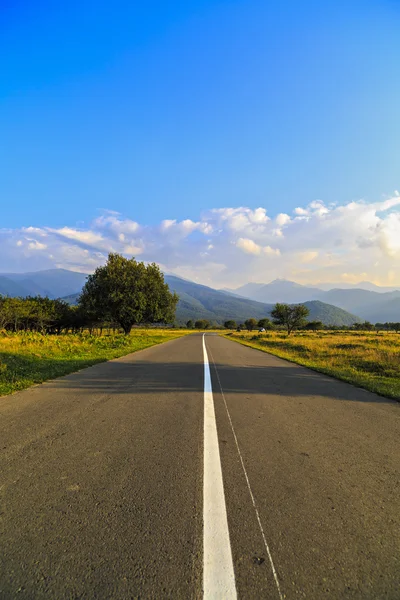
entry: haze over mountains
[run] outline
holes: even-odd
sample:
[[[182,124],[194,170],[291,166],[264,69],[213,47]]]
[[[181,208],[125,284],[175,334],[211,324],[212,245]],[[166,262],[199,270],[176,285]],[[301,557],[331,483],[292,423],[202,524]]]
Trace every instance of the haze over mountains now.
[[[224,320],[230,318],[241,321],[249,317],[260,318],[266,316],[276,302],[294,303],[305,303],[310,310],[310,320],[320,320],[326,324],[347,325],[361,319],[373,322],[400,321],[400,290],[391,288],[381,288],[369,282],[358,283],[360,287],[347,284],[346,288],[323,289],[319,287],[307,286],[281,279],[275,280],[268,284],[256,283],[249,283],[234,290],[218,290],[170,275],[164,276],[171,289],[179,294],[180,298],[177,311],[177,319],[181,322],[195,318],[203,318],[220,323]],[[0,273],[0,295],[19,297],[39,295],[54,298],[68,298],[69,302],[75,303],[86,280],[87,274],[63,269],[53,269],[42,271],[23,273]]]
[[[86,280],[87,274],[63,269],[51,269],[47,270],[24,273],[0,273],[0,295],[25,297],[38,295],[54,299],[80,292]]]
[[[292,303],[302,303],[312,300],[316,300],[336,306],[356,315],[365,320],[373,322],[400,321],[400,290],[395,288],[381,288],[368,282],[364,282],[355,286],[348,285],[344,288],[337,288],[323,289],[316,287],[303,285],[283,279],[277,279],[268,284],[250,283],[233,290],[229,290],[229,293],[261,302],[273,304],[277,302]]]
[[[216,323],[222,323],[227,319],[234,319],[241,322],[250,317],[261,318],[269,315],[276,301],[266,303],[218,290],[170,275],[166,275],[165,279],[171,290],[176,291],[180,297],[177,309],[176,317],[178,322],[183,323],[190,319],[207,319]],[[72,304],[76,303],[87,276],[86,274],[62,269],[51,270],[19,274],[9,273],[0,275],[0,295],[17,296],[41,295],[55,298],[62,297]],[[343,309],[317,299],[309,297],[303,301],[310,310],[309,320],[319,320],[326,324],[337,325],[350,325],[360,320],[358,316]]]

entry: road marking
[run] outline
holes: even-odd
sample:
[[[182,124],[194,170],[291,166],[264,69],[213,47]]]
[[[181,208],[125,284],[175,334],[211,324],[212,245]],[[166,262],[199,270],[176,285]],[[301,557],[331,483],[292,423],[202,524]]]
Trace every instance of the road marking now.
[[[204,380],[204,480],[203,503],[203,599],[208,600],[233,600],[237,598],[233,565],[228,526],[219,449],[209,363],[205,340],[205,334],[203,334]]]
[[[216,365],[212,354],[210,350],[210,353],[217,377],[221,393],[224,403],[237,449],[249,492],[256,515],[256,516],[261,533],[264,544],[269,560],[277,590],[280,600],[284,598],[281,591],[279,581],[269,546],[265,534],[255,499],[250,484],[247,472],[239,445],[238,441],[231,417],[227,404]]]

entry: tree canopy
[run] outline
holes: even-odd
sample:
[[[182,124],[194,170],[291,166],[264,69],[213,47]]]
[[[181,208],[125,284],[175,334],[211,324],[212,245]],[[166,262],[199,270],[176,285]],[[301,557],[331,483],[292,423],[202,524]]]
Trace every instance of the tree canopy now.
[[[224,327],[227,329],[232,329],[232,330],[237,328],[237,325],[235,320],[231,319],[224,322]]]
[[[130,331],[133,325],[141,323],[164,323],[173,322],[178,298],[176,293],[172,294],[164,280],[164,276],[155,262],[146,266],[143,262],[137,262],[134,258],[128,259],[118,254],[110,253],[106,265],[97,268],[95,272],[89,276],[79,299],[79,306],[89,313],[99,319],[109,319],[118,323],[127,335]]]
[[[254,318],[250,318],[246,320],[244,324],[249,332],[250,331],[251,331],[257,327],[257,320]]]
[[[277,303],[271,313],[271,315],[275,324],[285,326],[289,335],[296,329],[305,325],[306,323],[306,319],[309,313],[309,309],[305,306],[300,304],[296,305],[292,305]]]
[[[269,318],[266,317],[264,318],[259,319],[258,323],[258,327],[266,329],[270,329],[272,328],[272,324]]]

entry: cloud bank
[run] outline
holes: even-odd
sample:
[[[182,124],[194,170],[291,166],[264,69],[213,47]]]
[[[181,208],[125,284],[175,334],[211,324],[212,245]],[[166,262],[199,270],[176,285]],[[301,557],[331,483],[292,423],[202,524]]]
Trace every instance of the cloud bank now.
[[[265,208],[251,209],[247,207],[214,209],[203,212],[196,221],[168,219],[152,227],[144,225],[113,211],[105,211],[87,227],[73,227],[69,224],[57,229],[44,226],[39,228],[27,226],[16,229],[0,229],[0,272],[22,272],[56,267],[89,272],[105,262],[108,252],[117,252],[143,260],[157,262],[167,272],[215,287],[234,287],[250,281],[267,282],[280,276],[303,283],[342,282],[354,283],[364,280],[369,280],[381,285],[400,285],[400,196],[397,191],[392,197],[375,203],[367,203],[361,200],[342,205],[328,204],[316,200],[304,207],[298,207],[290,214],[268,215]]]

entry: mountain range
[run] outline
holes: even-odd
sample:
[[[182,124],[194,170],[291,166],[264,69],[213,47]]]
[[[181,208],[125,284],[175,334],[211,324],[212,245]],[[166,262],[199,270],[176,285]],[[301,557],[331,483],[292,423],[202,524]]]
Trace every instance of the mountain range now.
[[[316,287],[303,285],[283,279],[277,279],[268,284],[250,283],[233,290],[223,290],[235,297],[244,297],[261,302],[273,304],[277,302],[292,303],[302,303],[313,300],[333,305],[358,316],[364,320],[374,322],[400,321],[400,290],[393,288],[380,288],[368,282],[357,284],[364,287],[348,286],[344,289],[340,288],[323,289]]]
[[[50,269],[41,271],[25,273],[0,273],[0,295],[15,297],[22,297],[39,295],[44,297],[57,298],[80,292],[86,280],[87,275],[83,273],[61,269]]]
[[[235,296],[222,291],[218,290],[173,276],[166,275],[165,279],[171,290],[176,292],[180,298],[177,308],[176,316],[177,322],[184,323],[190,319],[207,319],[220,324],[229,318],[241,322],[252,316],[257,319],[270,316],[275,303],[264,303]],[[343,325],[350,325],[361,320],[357,317],[340,308],[318,301],[310,301],[304,303],[309,310],[309,320],[319,320],[326,324],[342,326]]]
[[[219,325],[229,318],[241,322],[250,317],[258,319],[269,316],[275,302],[266,303],[251,299],[224,291],[218,290],[170,275],[165,275],[165,280],[172,291],[176,291],[180,298],[177,308],[176,319],[178,323],[185,323],[190,319],[207,319]],[[51,270],[20,274],[0,274],[0,295],[25,297],[31,295],[38,295],[56,298],[60,297],[72,304],[76,303],[87,276],[86,274],[62,269]],[[326,324],[339,325],[350,325],[360,320],[358,317],[341,308],[313,298],[303,301],[310,311],[309,320],[319,320]]]
[[[207,319],[219,323],[229,318],[242,321],[249,317],[260,318],[268,315],[276,302],[306,304],[310,310],[310,320],[320,320],[327,324],[348,325],[361,319],[373,322],[400,321],[400,290],[393,288],[381,288],[369,282],[363,282],[354,287],[347,283],[346,288],[333,287],[329,289],[313,286],[306,286],[280,278],[268,284],[258,283],[249,283],[236,289],[218,290],[171,275],[165,275],[165,279],[172,290],[177,292],[180,297],[177,312],[177,321],[182,322],[192,319]],[[25,273],[0,273],[0,295],[25,297],[39,295],[51,298],[66,298],[71,304],[75,302],[87,278],[87,274],[61,269]],[[325,283],[324,288],[330,287]]]

